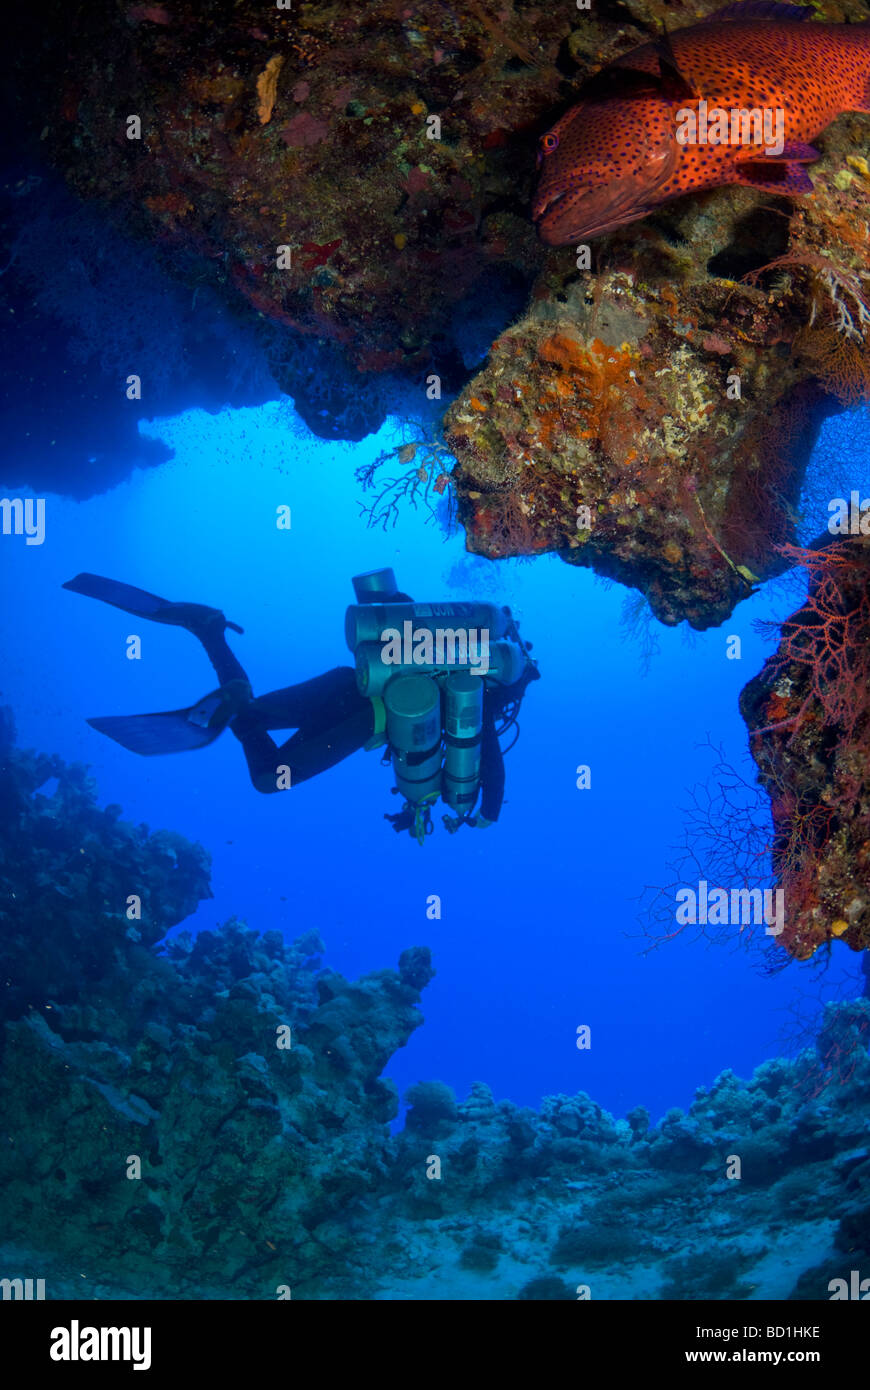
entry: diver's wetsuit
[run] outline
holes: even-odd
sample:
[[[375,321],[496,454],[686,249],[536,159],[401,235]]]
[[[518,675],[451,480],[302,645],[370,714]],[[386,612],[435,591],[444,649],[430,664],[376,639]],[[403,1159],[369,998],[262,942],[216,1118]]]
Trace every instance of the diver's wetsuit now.
[[[291,786],[327,770],[367,744],[374,732],[374,710],[371,700],[359,693],[354,668],[339,666],[307,681],[252,699],[228,725],[242,746],[253,785],[264,794],[279,791],[278,767],[289,766]],[[488,822],[497,821],[504,797],[505,775],[503,758],[496,731],[497,723],[511,703],[521,699],[530,680],[539,676],[531,664],[514,686],[485,687],[481,747],[481,792],[480,815]],[[249,683],[247,675],[228,645],[222,625],[212,624],[193,629],[204,647],[222,686],[238,679]],[[296,732],[280,746],[270,737],[269,730],[296,728]],[[383,602],[414,602],[405,594],[397,593]]]

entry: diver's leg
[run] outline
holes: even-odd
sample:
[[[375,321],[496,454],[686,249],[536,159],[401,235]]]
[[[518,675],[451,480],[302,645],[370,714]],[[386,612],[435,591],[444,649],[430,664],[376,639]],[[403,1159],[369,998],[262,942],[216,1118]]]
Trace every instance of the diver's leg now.
[[[279,767],[289,767],[291,787],[326,770],[364,746],[373,733],[374,715],[372,703],[357,692],[354,672],[349,668],[337,668],[316,678],[253,700],[229,726],[242,745],[252,782],[258,790],[265,793],[279,791]],[[279,747],[265,730],[269,727],[294,727],[298,731]]]
[[[278,783],[278,768],[282,763],[277,744],[266,731],[252,726],[239,729],[234,721],[230,727],[241,745],[247,764],[251,781],[257,790],[264,793],[280,790]]]
[[[372,705],[367,702],[369,708],[327,730],[321,730],[312,734],[302,729],[279,747],[266,731],[251,729],[239,731],[233,722],[231,727],[242,745],[252,782],[258,791],[269,793],[284,789],[278,784],[282,776],[280,769],[289,769],[289,786],[293,787],[328,769],[365,746],[373,731]]]
[[[290,687],[257,697],[246,712],[260,727],[268,729],[307,729],[326,728],[352,716],[364,706],[370,706],[370,702],[358,692],[354,670],[349,667],[338,667]]]
[[[225,635],[225,621],[222,614],[214,610],[205,610],[206,616],[198,616],[184,624],[188,629],[201,643],[210,661],[222,687],[236,681],[244,682],[248,687],[250,700],[250,684],[247,674],[228,644]]]
[[[305,728],[298,730],[278,751],[279,757],[290,767],[294,785],[327,770],[365,746],[373,734],[374,722],[371,702],[366,701],[365,706],[355,714],[330,727],[312,731]]]

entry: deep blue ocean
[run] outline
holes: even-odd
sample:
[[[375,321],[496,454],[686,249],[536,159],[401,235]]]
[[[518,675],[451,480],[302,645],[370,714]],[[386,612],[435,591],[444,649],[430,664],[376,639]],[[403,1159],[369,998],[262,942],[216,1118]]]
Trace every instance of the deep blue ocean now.
[[[316,927],[327,946],[323,964],[350,977],[395,965],[403,948],[430,945],[437,974],[424,996],[425,1023],[387,1068],[402,1093],[420,1079],[444,1081],[462,1098],[474,1080],[488,1082],[496,1098],[537,1107],[543,1096],[584,1090],[617,1117],[642,1104],[657,1118],[729,1068],[746,1077],[763,1059],[807,1044],[822,1000],[860,993],[859,957],[838,947],[823,965],[766,973],[763,942],[714,944],[689,930],[650,951],[641,913],[644,889],[668,884],[692,788],[707,783],[719,755],[753,782],[737,695],[771,650],[752,624],[794,611],[794,591],[773,583],[741,605],[723,627],[698,634],[654,624],[657,647],[645,669],[641,642],[622,621],[626,593],[554,558],[493,562],[466,555],[461,531],[448,534],[444,519],[405,508],[394,530],[367,529],[355,470],[405,438],[396,419],[357,446],[314,439],[286,400],[252,408],[142,420],[140,430],[174,449],[174,458],[82,503],[47,494],[43,545],[2,538],[2,700],[13,707],[20,744],[88,764],[102,804],[120,803],[125,818],[201,841],[211,855],[213,895],[184,926],[195,932],[237,915],[259,931],[278,929],[288,940]],[[258,695],[352,661],[342,638],[344,609],[353,599],[351,575],[384,566],[417,601],[476,598],[511,605],[541,669],[520,710],[520,737],[507,758],[506,803],[496,826],[449,836],[439,824],[423,846],[393,832],[383,814],[397,809],[379,753],[360,752],[313,781],[268,798],[252,789],[238,744],[228,733],[202,751],[142,759],[87,726],[87,716],[169,710],[191,704],[217,684],[198,642],[186,631],[149,623],[60,588],[81,570],[123,580],[169,599],[214,605],[246,630],[229,638]],[[850,412],[827,421],[810,470],[807,497],[821,477],[825,496],[870,473],[866,413]],[[826,524],[809,500],[802,533],[808,539]],[[141,660],[126,659],[126,638],[141,636]],[[578,790],[576,768],[591,768],[591,788]],[[426,917],[430,894],[441,898],[441,919]],[[591,1048],[575,1046],[580,1025],[591,1027]],[[289,531],[275,525],[281,506],[292,508]],[[741,638],[741,659],[727,658],[728,638]]]

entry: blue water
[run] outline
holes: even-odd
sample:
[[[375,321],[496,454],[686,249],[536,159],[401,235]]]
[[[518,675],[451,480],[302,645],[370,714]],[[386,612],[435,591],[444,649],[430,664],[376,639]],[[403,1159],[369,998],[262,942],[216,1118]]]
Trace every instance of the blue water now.
[[[419,1079],[441,1078],[463,1096],[474,1079],[488,1082],[497,1097],[536,1106],[543,1095],[584,1090],[619,1117],[640,1103],[658,1117],[728,1067],[743,1075],[805,1030],[821,998],[860,992],[858,958],[836,946],[828,973],[794,966],[768,979],[758,946],[714,945],[688,933],[650,952],[638,916],[644,886],[668,884],[672,847],[681,840],[688,789],[712,773],[711,737],[731,764],[753,779],[736,699],[770,650],[753,628],[754,620],[791,612],[795,601],[775,586],[742,603],[722,628],[697,635],[657,627],[658,650],[644,675],[639,644],[620,625],[626,591],[551,558],[495,563],[465,557],[463,537],[409,509],[387,533],[365,528],[354,470],[401,439],[394,424],[357,446],[325,443],[310,436],[287,401],[256,408],[143,422],[142,431],[174,447],[176,458],[84,503],[48,496],[44,545],[3,539],[2,698],[14,707],[20,743],[90,764],[102,803],[119,802],[127,819],[173,829],[203,843],[213,855],[213,895],[184,926],[197,930],[238,915],[258,930],[278,929],[291,938],[316,926],[327,945],[325,964],[351,977],[394,965],[405,946],[431,945],[438,975],[423,996],[426,1022],[387,1069],[402,1091]],[[61,583],[83,569],[117,578],[170,598],[217,605],[246,632],[230,638],[259,695],[350,661],[342,636],[353,573],[388,565],[418,601],[479,596],[513,607],[543,675],[526,693],[518,744],[508,755],[506,801],[497,826],[448,836],[439,824],[424,846],[393,833],[382,814],[399,809],[379,753],[359,753],[319,778],[281,795],[264,797],[251,788],[239,746],[229,733],[201,752],[142,760],[88,728],[85,717],[179,708],[216,686],[212,671],[195,638],[61,590]],[[868,473],[862,416],[842,415],[825,426],[812,479],[848,478],[862,449],[859,477]],[[576,1031],[584,1023],[592,1028],[592,1048],[577,1050]],[[126,638],[141,636],[142,660],[126,659]],[[591,790],[575,787],[579,764],[592,768]],[[291,507],[291,530],[276,528],[276,508]],[[741,637],[741,659],[726,658],[726,638]],[[427,898],[441,897],[441,920],[427,919]],[[823,530],[824,516],[808,519],[807,535]]]

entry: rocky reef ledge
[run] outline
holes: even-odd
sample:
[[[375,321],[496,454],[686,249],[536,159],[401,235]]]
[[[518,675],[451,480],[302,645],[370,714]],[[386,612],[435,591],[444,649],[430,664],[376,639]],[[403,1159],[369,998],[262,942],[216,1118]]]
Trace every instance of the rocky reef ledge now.
[[[774,873],[788,905],[788,926],[778,944],[801,960],[837,938],[854,950],[870,950],[870,536],[826,537],[808,549],[786,547],[786,554],[809,575],[806,602],[780,626],[778,649],[741,693],[741,711],[750,733],[750,748],[758,768],[759,780],[770,797],[773,826],[771,848]]]
[[[660,621],[703,629],[721,623],[754,586],[783,568],[778,546],[793,539],[793,514],[816,431],[826,413],[867,400],[870,389],[870,284],[866,263],[870,208],[870,122],[866,113],[844,113],[814,140],[813,194],[791,198],[735,185],[680,199],[587,245],[544,248],[530,220],[537,140],[575,101],[583,79],[653,38],[717,13],[719,0],[625,0],[588,9],[520,0],[504,4],[371,0],[359,7],[312,0],[281,9],[246,0],[222,7],[191,0],[162,4],[52,0],[29,16],[11,55],[7,121],[83,202],[107,213],[115,230],[147,242],[165,268],[191,289],[192,309],[211,293],[259,340],[275,380],[318,435],[357,440],[376,428],[412,384],[453,397],[441,439],[458,461],[451,483],[470,551],[493,558],[553,552],[643,592]],[[813,0],[811,22],[856,23],[868,19],[867,0]],[[76,322],[75,295],[58,276],[52,303]],[[25,226],[9,258],[19,259],[34,230]],[[26,179],[15,198],[27,205]]]
[[[288,944],[277,932],[257,933],[235,918],[213,932],[163,938],[209,891],[207,853],[178,835],[125,824],[117,807],[99,808],[84,768],[15,748],[11,715],[0,713],[0,937],[3,947],[0,1185],[4,1218],[3,1274],[46,1277],[48,1298],[273,1298],[351,1299],[830,1298],[829,1282],[870,1266],[870,1057],[870,1001],[829,1006],[815,1044],[793,1060],[769,1060],[746,1082],[727,1071],[684,1112],[674,1109],[656,1126],[640,1106],[616,1121],[585,1094],[546,1097],[538,1111],[496,1100],[481,1082],[461,1104],[440,1081],[412,1086],[404,1130],[390,1133],[400,1097],[381,1071],[423,1019],[415,1005],[433,973],[425,946],[403,951],[398,970],[379,970],[352,983],[319,965],[322,942],[313,931]]]

